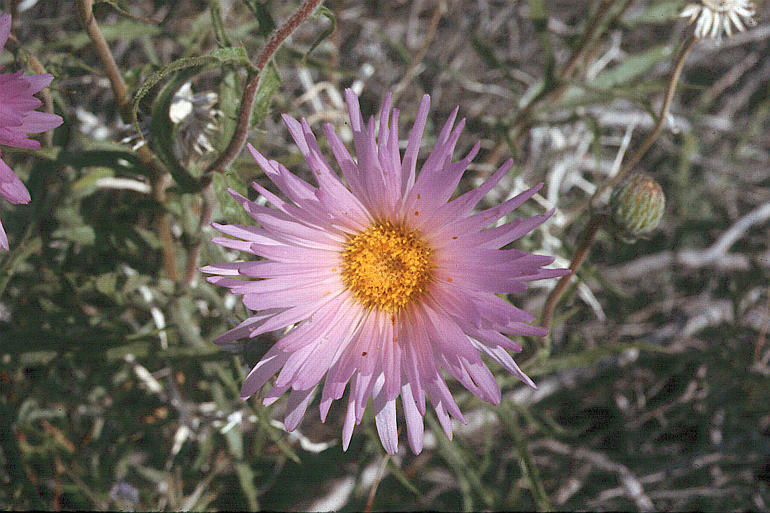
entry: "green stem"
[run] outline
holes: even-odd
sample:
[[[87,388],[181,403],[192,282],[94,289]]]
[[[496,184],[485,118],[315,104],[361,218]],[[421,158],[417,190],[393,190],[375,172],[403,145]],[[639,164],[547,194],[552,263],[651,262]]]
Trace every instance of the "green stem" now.
[[[531,486],[531,490],[537,511],[551,511],[552,509],[550,502],[538,470],[531,453],[528,447],[526,437],[522,431],[517,414],[513,410],[505,408],[500,408],[498,413],[501,417],[501,419],[514,439],[515,444],[521,458],[519,462],[524,476],[529,481]]]

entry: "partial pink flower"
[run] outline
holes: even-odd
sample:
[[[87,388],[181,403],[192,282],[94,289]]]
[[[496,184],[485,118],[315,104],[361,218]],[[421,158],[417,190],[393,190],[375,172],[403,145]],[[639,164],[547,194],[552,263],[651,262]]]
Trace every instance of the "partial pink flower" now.
[[[14,73],[0,73],[0,145],[36,150],[40,148],[40,142],[29,138],[27,134],[44,132],[60,125],[63,120],[58,115],[34,111],[43,103],[33,96],[48,85],[53,77],[49,74],[42,74],[26,76],[21,71]],[[29,192],[21,181],[9,167],[0,158],[0,195],[12,204],[27,204],[30,200]],[[11,15],[5,14],[0,17],[0,50],[4,47],[10,33],[11,25]],[[0,249],[9,250],[7,236],[0,222]]]
[[[418,175],[415,167],[429,109],[429,95],[423,97],[402,159],[399,149],[398,110],[391,111],[391,96],[387,94],[377,123],[372,117],[364,124],[356,95],[347,89],[346,96],[357,159],[352,157],[329,123],[323,128],[345,183],[325,160],[306,120],[298,121],[284,114],[283,119],[313,173],[318,186],[305,182],[276,161],[269,160],[250,146],[254,158],[286,199],[279,197],[256,183],[252,185],[273,207],[263,206],[229,191],[259,225],[213,225],[231,238],[216,238],[213,242],[260,257],[252,261],[214,264],[201,269],[215,275],[208,280],[243,295],[243,304],[256,314],[214,341],[223,344],[293,326],[265,355],[244,380],[241,393],[243,400],[256,393],[276,373],[277,377],[262,403],[269,405],[290,390],[284,424],[289,432],[296,428],[320,387],[320,417],[324,422],[333,402],[347,394],[347,410],[343,430],[343,447],[346,451],[355,425],[361,422],[368,399],[372,397],[377,430],[386,451],[394,455],[398,447],[396,401],[400,396],[409,443],[414,453],[422,451],[427,397],[448,437],[452,438],[451,418],[466,422],[444,380],[443,369],[481,399],[497,405],[502,393],[481,355],[495,361],[533,388],[535,383],[518,368],[508,351],[521,352],[521,346],[506,334],[544,336],[547,329],[528,324],[536,318],[497,295],[524,291],[529,281],[562,276],[568,270],[540,268],[553,262],[553,257],[502,248],[544,222],[553,212],[488,228],[535,194],[540,185],[487,210],[473,213],[474,206],[498,183],[513,164],[510,159],[478,188],[451,199],[467,167],[480,149],[477,143],[462,160],[452,163],[452,154],[465,123],[463,119],[453,128],[458,109],[451,114]]]

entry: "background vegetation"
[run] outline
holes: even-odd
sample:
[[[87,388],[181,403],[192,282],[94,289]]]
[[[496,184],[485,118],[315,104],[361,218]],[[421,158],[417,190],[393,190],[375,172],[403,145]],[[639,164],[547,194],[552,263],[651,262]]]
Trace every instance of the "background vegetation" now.
[[[273,31],[299,7],[299,1],[108,1],[96,4],[94,14],[126,82],[149,147],[175,179],[152,168],[135,148],[137,130],[122,118],[103,65],[71,2],[0,2],[5,12],[13,11],[18,46],[9,45],[0,58],[6,69],[27,69],[32,55],[56,78],[51,87],[54,108],[66,121],[40,153],[3,148],[3,156],[29,187],[34,201],[28,206],[0,205],[12,250],[0,258],[0,507],[10,509],[184,509],[503,510],[536,509],[767,511],[770,507],[770,294],[770,247],[766,209],[770,208],[770,5],[758,2],[758,26],[719,44],[699,40],[689,55],[663,133],[634,169],[647,172],[663,186],[668,202],[661,229],[632,245],[603,232],[556,313],[550,342],[527,340],[528,349],[518,359],[540,387],[534,392],[495,367],[505,400],[493,408],[458,387],[452,388],[470,422],[449,442],[428,413],[425,451],[414,457],[403,442],[398,456],[386,457],[368,415],[345,454],[340,447],[342,416],[336,407],[322,425],[312,407],[297,432],[287,435],[280,423],[282,401],[270,408],[237,399],[240,381],[273,341],[269,336],[223,352],[210,341],[248,315],[239,303],[188,269],[237,257],[208,241],[214,234],[205,221],[238,222],[244,215],[224,191],[227,185],[244,192],[251,181],[267,182],[251,159],[242,155],[204,191],[197,189],[201,175],[229,142],[249,68]],[[692,29],[676,17],[686,2],[675,0],[329,1],[279,48],[263,73],[247,141],[300,174],[308,171],[280,121],[280,112],[307,117],[314,129],[326,121],[345,131],[342,87],[358,89],[365,113],[374,114],[385,91],[394,91],[406,128],[423,93],[433,96],[426,145],[454,106],[469,120],[458,151],[482,140],[482,152],[461,187],[472,188],[510,154],[517,160],[513,171],[486,199],[491,205],[536,182],[547,182],[542,195],[518,216],[557,206],[559,214],[523,242],[524,249],[556,254],[567,266],[586,221],[584,202],[652,128],[677,51]],[[217,92],[218,128],[210,137],[214,150],[198,155],[164,114],[185,80],[197,92]],[[552,281],[510,300],[539,314]]]

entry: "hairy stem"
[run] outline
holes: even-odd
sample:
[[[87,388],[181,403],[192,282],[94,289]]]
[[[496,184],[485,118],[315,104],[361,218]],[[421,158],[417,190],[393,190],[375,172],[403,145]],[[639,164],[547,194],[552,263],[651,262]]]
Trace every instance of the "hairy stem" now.
[[[577,211],[580,213],[601,197],[602,193],[610,187],[616,184],[635,167],[661,134],[684,66],[685,61],[696,40],[695,35],[690,35],[681,48],[677,58],[666,89],[666,94],[659,115],[653,128],[641,143],[637,149],[623,164],[620,171],[616,175],[599,186],[591,198]],[[572,274],[562,277],[548,296],[542,315],[541,322],[543,326],[550,328],[555,308],[575,272],[580,266],[587,255],[598,231],[604,222],[601,216],[594,215],[583,233],[583,239],[573,258],[570,268]]]
[[[572,278],[580,267],[588,254],[597,234],[604,224],[605,220],[603,216],[596,215],[591,218],[588,225],[583,231],[580,237],[581,241],[569,267],[571,273],[560,278],[556,285],[549,295],[546,301],[541,318],[541,325],[547,328],[550,328],[555,308],[564,293]]]
[[[78,14],[83,25],[103,66],[113,92],[118,109],[124,123],[131,124],[130,100],[128,94],[128,88],[118,68],[111,51],[100,29],[93,13],[93,0],[76,0]]]
[[[212,219],[214,201],[210,183],[211,175],[215,173],[220,173],[230,166],[243,149],[251,122],[252,111],[263,73],[264,68],[287,37],[292,34],[297,27],[311,15],[323,0],[306,0],[290,18],[274,32],[257,58],[255,66],[256,72],[252,73],[244,88],[238,114],[236,126],[233,135],[226,148],[204,171],[202,180],[207,182],[203,191],[203,202],[200,220],[200,229],[210,223]],[[189,250],[184,276],[185,283],[189,285],[194,278],[203,241],[199,235]]]
[[[244,88],[238,114],[236,127],[232,137],[225,150],[204,170],[203,179],[209,180],[211,174],[223,172],[237,157],[241,152],[245,144],[257,91],[258,91],[264,68],[287,37],[293,33],[296,28],[314,12],[323,0],[306,0],[292,16],[280,27],[275,31],[259,55],[255,66],[256,72],[251,75]]]

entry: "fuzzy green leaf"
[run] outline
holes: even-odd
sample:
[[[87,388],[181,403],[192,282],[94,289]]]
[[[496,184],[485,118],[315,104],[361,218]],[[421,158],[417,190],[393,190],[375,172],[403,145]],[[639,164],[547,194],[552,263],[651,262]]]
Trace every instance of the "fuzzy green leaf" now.
[[[262,123],[269,113],[272,99],[274,95],[278,90],[282,81],[275,66],[272,62],[266,66],[261,74],[252,113],[252,125],[256,126]]]

